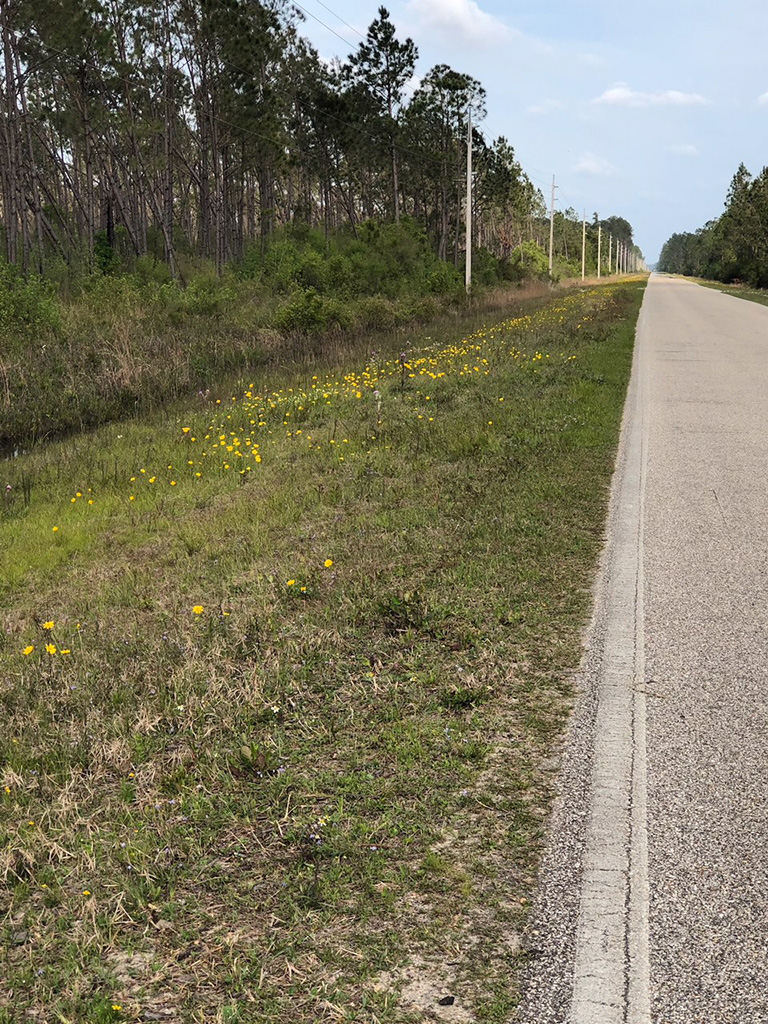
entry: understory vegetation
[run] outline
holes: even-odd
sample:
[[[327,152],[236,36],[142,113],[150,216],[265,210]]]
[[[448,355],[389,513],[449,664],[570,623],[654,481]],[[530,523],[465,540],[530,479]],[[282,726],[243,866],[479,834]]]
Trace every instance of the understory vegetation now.
[[[256,357],[237,384],[210,382],[197,396],[47,444],[0,463],[0,688],[5,723],[0,734],[0,871],[3,888],[1,1021],[208,1021],[277,1024],[422,1022],[449,1001],[471,1021],[505,1022],[515,1004],[524,925],[552,790],[553,753],[568,710],[598,552],[644,281],[632,280],[530,300],[451,336],[445,327],[315,358],[265,366]],[[37,329],[67,332],[66,313],[39,295]],[[110,281],[112,306],[150,294]],[[80,310],[104,318],[111,304],[84,299]],[[231,278],[234,315],[243,279]],[[318,279],[317,297],[333,293]]]
[[[519,290],[547,295],[549,277],[545,255],[536,263],[530,250],[524,267],[514,260],[500,261],[487,253],[478,257],[478,279],[472,301],[467,298],[462,277],[453,265],[437,258],[422,230],[406,218],[399,225],[367,223],[356,233],[329,238],[303,224],[279,232],[265,251],[255,245],[247,250],[242,261],[219,275],[214,267],[198,263],[186,285],[172,279],[166,263],[148,257],[135,261],[132,270],[86,275],[73,295],[62,294],[51,282],[0,261],[0,453],[22,449],[39,440],[89,428],[121,416],[143,414],[166,402],[209,390],[218,376],[281,362],[299,350],[309,355],[352,345],[351,335],[399,334],[404,340],[411,329],[445,318],[459,319],[485,308],[507,304]]]

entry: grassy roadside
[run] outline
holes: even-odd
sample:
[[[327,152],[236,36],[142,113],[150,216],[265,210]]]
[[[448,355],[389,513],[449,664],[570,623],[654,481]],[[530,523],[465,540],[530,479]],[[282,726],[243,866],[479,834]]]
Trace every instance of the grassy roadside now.
[[[456,271],[416,245],[392,246],[383,262],[374,252],[360,264],[346,265],[311,248],[302,252],[286,241],[274,244],[264,257],[263,277],[254,267],[255,279],[231,269],[223,275],[199,273],[185,288],[160,276],[92,276],[67,298],[56,294],[51,284],[33,276],[27,279],[0,258],[0,457],[41,441],[71,435],[120,418],[147,417],[164,405],[210,389],[226,375],[260,373],[291,360],[294,352],[354,352],[361,336],[398,334],[404,337],[426,325],[446,324],[494,307],[501,299],[508,307],[533,294],[550,296],[550,283],[539,280],[480,288],[469,302]],[[408,229],[402,229],[400,243],[409,242]],[[150,263],[159,274],[168,268]]]
[[[199,400],[172,417],[113,426],[6,463],[0,535],[0,647],[5,728],[0,738],[4,976],[0,1020],[306,1022],[504,1021],[515,1003],[519,943],[551,790],[552,751],[569,706],[568,673],[578,661],[630,362],[642,281],[560,295],[545,309],[482,327],[456,341],[428,339],[394,359],[369,354],[367,366],[291,371],[266,387]]]
[[[765,305],[768,305],[768,291],[761,289],[755,289],[740,285],[729,285],[719,282],[715,282],[702,279],[694,279],[697,284],[743,299]]]

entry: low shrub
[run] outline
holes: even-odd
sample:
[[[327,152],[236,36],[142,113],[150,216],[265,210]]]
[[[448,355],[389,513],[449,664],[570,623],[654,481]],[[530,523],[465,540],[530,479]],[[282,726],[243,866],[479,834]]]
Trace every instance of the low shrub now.
[[[526,241],[515,248],[506,262],[504,271],[505,279],[512,281],[521,281],[525,279],[547,279],[549,275],[549,262],[548,255],[535,241]]]
[[[397,313],[391,302],[381,296],[372,296],[358,301],[356,308],[357,312],[357,320],[360,326],[369,330],[391,330],[397,323]]]
[[[27,339],[35,338],[44,332],[60,330],[61,322],[58,305],[53,288],[42,278],[33,274],[25,278],[19,268],[0,258],[0,331],[6,336]]]
[[[321,295],[312,287],[305,291],[297,292],[276,311],[275,324],[278,329],[290,333],[308,334],[317,333],[333,328],[346,329],[352,325],[352,315],[347,306],[340,302]]]

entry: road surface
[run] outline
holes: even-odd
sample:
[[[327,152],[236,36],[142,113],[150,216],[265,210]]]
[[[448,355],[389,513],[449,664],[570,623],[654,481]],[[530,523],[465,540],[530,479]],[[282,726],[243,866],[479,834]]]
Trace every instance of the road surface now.
[[[768,308],[683,281],[652,275],[638,324],[635,358],[613,488],[607,542],[596,587],[595,611],[580,677],[580,694],[569,734],[538,904],[528,941],[531,962],[516,1024],[766,1024],[768,1017]]]

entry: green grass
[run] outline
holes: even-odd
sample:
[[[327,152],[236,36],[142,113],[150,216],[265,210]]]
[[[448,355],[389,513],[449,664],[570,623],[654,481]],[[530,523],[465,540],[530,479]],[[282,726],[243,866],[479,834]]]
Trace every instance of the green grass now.
[[[764,305],[768,305],[768,291],[761,289],[756,289],[741,285],[727,285],[720,282],[709,281],[702,279],[696,279],[696,283],[722,292],[740,298],[759,303]]]
[[[516,997],[519,946],[552,790],[550,759],[567,715],[605,511],[643,284],[637,281],[571,292],[458,338],[419,338],[403,353],[365,354],[340,366],[296,368],[146,420],[117,424],[4,462],[0,519],[0,655],[3,659],[0,818],[7,908],[2,923],[6,983],[0,996],[0,1020],[207,1020],[252,1022],[421,1021],[449,994],[478,1021],[507,1021]]]

